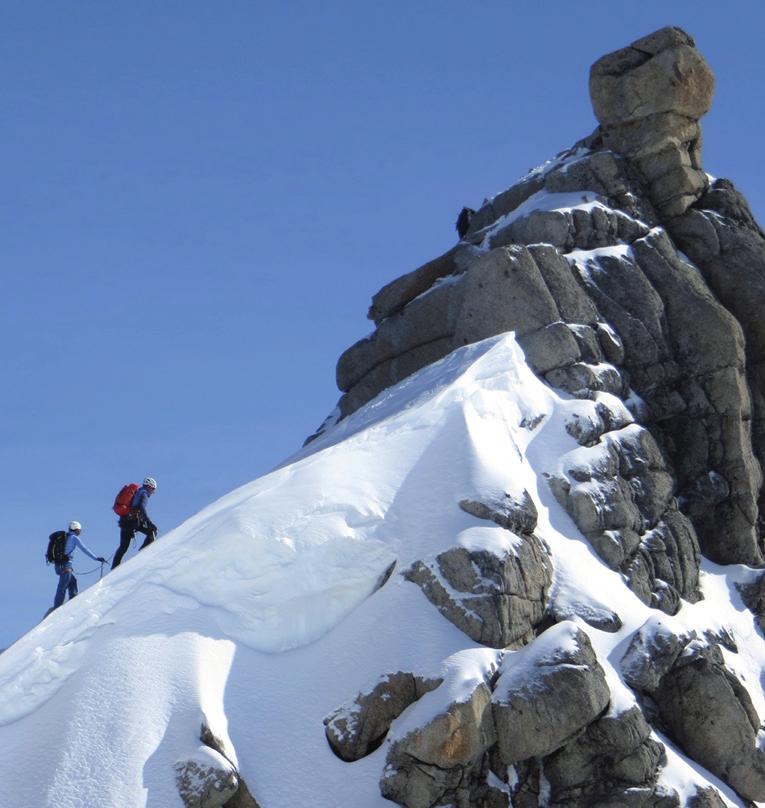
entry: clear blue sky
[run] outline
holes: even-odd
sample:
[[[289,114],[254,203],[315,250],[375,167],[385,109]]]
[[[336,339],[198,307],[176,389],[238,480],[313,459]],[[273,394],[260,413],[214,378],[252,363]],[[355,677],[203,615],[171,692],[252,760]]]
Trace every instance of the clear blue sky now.
[[[717,98],[704,123],[706,170],[732,178],[747,195],[760,222],[765,218],[762,151],[765,11],[761,2],[536,3],[462,0],[262,2],[182,0],[66,3],[4,0],[0,5],[0,66],[3,119],[0,129],[2,406],[0,410],[0,478],[4,582],[0,590],[0,648],[31,627],[51,604],[56,578],[42,560],[48,533],[77,518],[84,524],[83,538],[97,554],[112,556],[118,533],[110,505],[121,484],[150,474],[159,480],[152,517],[165,532],[218,496],[270,469],[297,448],[335,405],[334,367],[340,352],[372,329],[364,314],[374,291],[452,245],[456,216],[591,131],[595,125],[587,90],[588,67],[597,57],[666,24],[681,25],[693,35],[717,75]],[[81,556],[79,569],[95,566]]]

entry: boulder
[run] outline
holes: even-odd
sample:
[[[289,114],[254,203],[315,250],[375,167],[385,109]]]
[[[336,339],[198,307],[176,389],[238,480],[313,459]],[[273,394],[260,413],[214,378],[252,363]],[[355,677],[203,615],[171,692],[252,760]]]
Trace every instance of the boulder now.
[[[650,694],[658,688],[662,678],[674,665],[687,645],[696,638],[695,632],[687,632],[670,618],[664,617],[653,617],[648,619],[633,636],[621,662],[621,667],[625,681],[638,692]]]
[[[417,676],[409,672],[399,671],[382,676],[371,689],[360,693],[349,703],[338,707],[324,719],[326,737],[334,753],[341,759],[349,762],[361,759],[377,748],[385,737],[393,721],[408,707],[416,701],[425,693],[435,689],[442,683],[442,679],[431,679]]]
[[[386,757],[386,764],[380,784],[382,796],[406,808],[427,808],[447,802],[458,791],[462,790],[464,799],[469,792],[468,780],[471,770],[480,766],[484,754],[497,741],[491,706],[491,692],[486,683],[480,681],[467,698],[454,702],[443,712],[390,745]]]
[[[575,160],[568,161],[546,173],[544,177],[544,188],[552,193],[568,193],[586,190],[614,200],[619,198],[634,188],[628,176],[628,169],[623,158],[610,151],[594,151],[587,153]]]
[[[598,310],[578,280],[566,258],[552,246],[543,244],[533,244],[527,248],[555,302],[561,318],[564,322],[590,324],[598,321]]]
[[[594,628],[611,633],[619,631],[622,627],[622,622],[618,614],[607,606],[593,598],[584,601],[568,600],[564,602],[554,599],[551,603],[548,611],[554,622],[561,622],[565,620],[572,620],[579,618]]]
[[[511,494],[506,492],[501,495],[493,496],[485,496],[480,499],[463,499],[459,501],[459,507],[464,511],[478,518],[490,520],[504,528],[520,535],[533,533],[536,527],[538,515],[536,507],[528,492],[524,490],[519,494]]]
[[[565,391],[576,397],[589,398],[593,392],[605,392],[617,396],[625,394],[627,385],[624,377],[618,369],[606,363],[595,365],[585,362],[576,362],[566,366],[556,368],[544,374],[545,380],[552,386]]]
[[[222,808],[236,793],[239,787],[239,776],[232,764],[224,757],[207,746],[201,746],[194,758],[180,762],[175,765],[177,789],[185,808]]]
[[[652,731],[638,706],[634,706],[620,714],[603,716],[587,726],[584,732],[545,760],[544,771],[551,788],[551,804],[556,805],[624,805],[647,806],[654,804],[655,788],[660,767],[665,763],[666,757],[663,745],[650,737]]]
[[[662,718],[674,739],[687,754],[726,782],[745,798],[756,802],[765,800],[765,754],[756,744],[761,723],[746,689],[726,666],[718,646],[695,646],[691,644],[652,693]]]
[[[338,361],[336,382],[340,390],[347,391],[363,379],[366,374],[382,362],[395,358],[408,351],[451,335],[453,330],[455,296],[451,285],[445,284],[430,289],[428,293],[419,297],[402,311],[384,321],[371,336],[362,339],[345,351]]]
[[[728,804],[722,797],[717,789],[711,786],[703,788],[697,788],[696,792],[689,798],[687,804],[688,808],[727,808]]]
[[[544,374],[552,370],[561,368],[574,363],[582,357],[580,349],[572,329],[562,322],[556,322],[528,334],[518,340],[520,346],[523,351],[527,361],[537,374]]]
[[[757,745],[760,721],[747,690],[728,667],[717,642],[708,640],[704,642],[666,618],[650,618],[633,637],[621,663],[625,681],[638,691],[651,697],[670,735],[689,756],[728,783],[746,799],[761,801],[765,795],[765,754]]]
[[[534,628],[544,617],[552,575],[552,567],[547,549],[540,539],[532,534],[511,539],[505,552],[455,547],[443,552],[430,562],[416,561],[404,574],[407,580],[414,582],[445,617],[475,641],[491,647],[520,646],[530,639]],[[511,521],[518,518],[514,515],[506,517]],[[497,518],[505,519],[501,512]]]
[[[215,735],[207,724],[203,723],[201,727],[200,735],[200,739],[204,745],[215,752],[227,761],[236,773],[238,781],[238,786],[235,792],[228,799],[225,803],[224,808],[259,808],[259,805],[250,792],[246,783],[227,753],[223,742]]]
[[[634,121],[660,113],[672,112],[693,119],[701,118],[710,109],[714,86],[714,77],[706,62],[696,49],[693,39],[679,28],[664,28],[634,42],[628,47],[601,57],[592,67],[590,73],[590,93],[596,117],[604,127]]]
[[[577,412],[572,413],[566,423],[566,430],[580,445],[588,447],[596,445],[602,436],[608,432],[613,432],[621,429],[634,422],[634,418],[623,403],[618,398],[610,396],[604,396],[596,394],[591,401],[591,407],[588,413],[583,407]]]
[[[640,389],[656,383],[655,377],[650,373],[653,367],[670,359],[671,353],[666,337],[667,324],[662,298],[636,263],[631,252],[625,251],[623,255],[604,255],[587,258],[570,259],[577,274],[604,321],[608,323],[619,336],[625,353],[624,363],[634,384]]]
[[[395,357],[385,360],[371,367],[356,384],[354,384],[340,400],[339,406],[342,417],[347,416],[374,398],[381,392],[422,368],[439,360],[450,353],[452,349],[452,338],[445,337],[407,350]]]
[[[610,694],[604,672],[598,662],[587,635],[573,623],[566,621],[549,628],[529,646],[504,658],[492,699],[492,707],[498,738],[498,753],[504,764],[511,765],[529,758],[546,756],[562,747],[598,717],[609,704]]]

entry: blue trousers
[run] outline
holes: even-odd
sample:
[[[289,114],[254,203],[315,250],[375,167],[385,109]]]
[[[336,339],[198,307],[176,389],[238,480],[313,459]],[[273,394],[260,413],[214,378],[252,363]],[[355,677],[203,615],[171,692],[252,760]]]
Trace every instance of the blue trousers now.
[[[57,608],[63,604],[67,590],[68,590],[70,600],[78,594],[78,587],[77,580],[70,565],[60,565],[56,564],[54,569],[59,576],[59,581],[54,600],[53,609]]]

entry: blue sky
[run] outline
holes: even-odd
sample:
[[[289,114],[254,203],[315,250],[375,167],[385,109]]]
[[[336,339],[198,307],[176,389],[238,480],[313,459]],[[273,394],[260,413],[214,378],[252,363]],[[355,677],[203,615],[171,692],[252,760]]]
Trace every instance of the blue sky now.
[[[152,474],[160,484],[151,506],[160,531],[167,531],[220,495],[266,472],[295,450],[335,406],[334,363],[343,350],[372,329],[364,314],[374,291],[453,245],[455,216],[590,132],[595,126],[587,89],[588,68],[596,58],[666,24],[680,25],[694,36],[717,76],[717,99],[704,122],[706,170],[732,179],[748,197],[760,222],[765,219],[761,141],[765,63],[760,39],[765,13],[760,2],[538,3],[436,0],[372,2],[90,2],[64,3],[0,2],[1,73],[0,184],[2,191],[0,329],[4,368],[0,428],[0,483],[6,580],[0,591],[0,648],[32,626],[50,605],[57,579],[42,559],[48,533],[77,518],[84,526],[83,538],[97,554],[111,556],[119,540],[111,503],[121,484]],[[81,577],[82,589],[98,576]],[[95,566],[80,557],[79,570]]]

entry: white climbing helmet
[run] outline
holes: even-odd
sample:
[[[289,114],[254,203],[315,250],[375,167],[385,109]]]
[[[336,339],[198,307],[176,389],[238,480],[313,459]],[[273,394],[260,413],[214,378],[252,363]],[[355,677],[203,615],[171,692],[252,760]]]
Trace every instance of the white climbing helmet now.
[[[70,531],[74,531],[83,529],[82,528],[81,523],[75,520],[74,520],[70,522],[68,527]]]
[[[154,478],[150,477],[146,477],[143,481],[143,485],[152,489],[156,490],[157,484]]]

